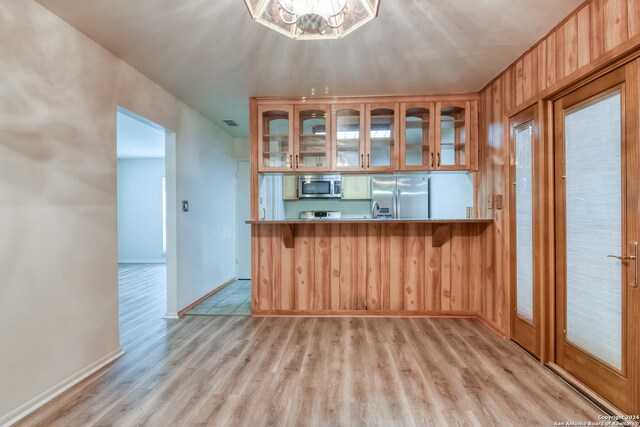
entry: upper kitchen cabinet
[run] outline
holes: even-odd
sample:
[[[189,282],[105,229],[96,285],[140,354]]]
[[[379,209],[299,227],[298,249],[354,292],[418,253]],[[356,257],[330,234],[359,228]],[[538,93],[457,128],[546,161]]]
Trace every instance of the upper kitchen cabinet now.
[[[293,143],[291,136],[293,133],[293,106],[282,105],[276,107],[258,106],[258,171],[292,171],[294,166],[293,153],[294,155]]]
[[[477,101],[472,100],[464,101],[440,101],[432,103],[401,104],[401,135],[403,139],[400,146],[401,170],[439,170],[452,171],[477,169]]]
[[[428,170],[436,168],[436,158],[434,136],[435,123],[436,123],[435,107],[434,103],[425,102],[427,103],[408,104],[404,103],[400,105],[402,141],[400,147],[400,168],[403,170]]]
[[[333,104],[332,109],[332,119],[334,162],[333,171],[393,171],[397,168],[398,146],[398,128],[397,124],[399,108],[398,104]]]
[[[398,142],[399,138],[398,120],[399,112],[399,104],[366,104],[366,122],[365,126],[367,130],[365,133],[366,149],[365,168],[370,171],[394,171],[398,166],[399,146]]]
[[[330,140],[330,122],[328,118],[329,109],[327,105],[295,105],[294,110],[295,119],[294,122],[294,132],[296,141],[294,153],[294,170],[301,171],[326,171],[330,170],[331,159]]]
[[[252,115],[252,147],[259,172],[355,172],[432,171],[456,171],[477,170],[478,108],[478,96],[470,95],[387,97],[320,98],[311,103],[306,99],[279,98],[259,99]]]
[[[435,170],[462,170],[477,169],[476,163],[477,117],[477,103],[473,101],[464,101],[460,102],[436,102],[437,126],[435,130],[436,149]]]
[[[365,109],[364,104],[334,104],[331,109],[332,125],[332,139],[334,155],[333,166],[333,171],[361,171],[365,169],[365,160],[364,125]]]

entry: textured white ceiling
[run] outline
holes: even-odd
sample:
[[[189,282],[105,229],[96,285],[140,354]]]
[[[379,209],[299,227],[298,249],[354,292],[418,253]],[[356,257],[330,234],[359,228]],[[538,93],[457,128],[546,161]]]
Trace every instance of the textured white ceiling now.
[[[478,91],[578,6],[582,0],[382,0],[378,18],[341,40],[321,41],[294,41],[252,21],[243,0],[37,0],[43,5],[236,136],[248,136],[248,96],[271,96],[352,95],[427,94]],[[240,126],[236,128],[225,127],[221,119],[234,119]]]

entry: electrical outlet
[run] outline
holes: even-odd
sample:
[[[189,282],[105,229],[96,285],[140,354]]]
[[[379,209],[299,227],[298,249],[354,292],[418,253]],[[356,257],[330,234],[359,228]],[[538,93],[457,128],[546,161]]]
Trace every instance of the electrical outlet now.
[[[501,194],[497,194],[495,197],[495,207],[497,210],[501,210],[503,206],[503,197]]]

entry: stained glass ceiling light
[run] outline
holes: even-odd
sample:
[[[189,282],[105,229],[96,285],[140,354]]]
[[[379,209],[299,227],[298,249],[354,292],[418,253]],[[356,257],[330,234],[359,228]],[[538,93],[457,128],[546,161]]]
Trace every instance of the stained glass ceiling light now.
[[[253,19],[258,22],[293,39],[304,40],[313,40],[342,38],[377,16],[380,0],[244,0]]]

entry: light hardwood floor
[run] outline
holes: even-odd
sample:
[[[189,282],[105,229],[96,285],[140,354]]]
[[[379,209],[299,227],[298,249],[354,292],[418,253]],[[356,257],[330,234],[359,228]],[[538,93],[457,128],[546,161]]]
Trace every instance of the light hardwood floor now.
[[[601,412],[512,344],[499,338],[478,321],[466,319],[375,318],[270,318],[191,316],[178,320],[163,320],[163,271],[161,266],[128,266],[121,269],[122,344],[126,354],[116,362],[62,395],[18,425],[75,426],[137,425],[158,426],[210,425],[215,426],[307,425],[356,426],[467,425],[471,426],[552,425],[554,421],[595,421]]]

